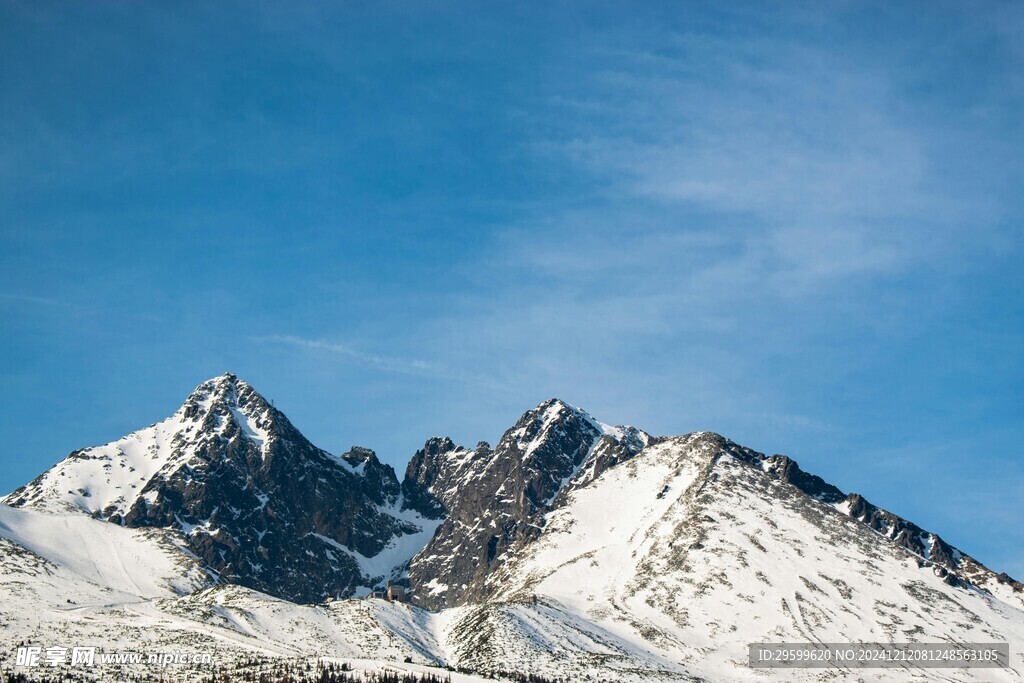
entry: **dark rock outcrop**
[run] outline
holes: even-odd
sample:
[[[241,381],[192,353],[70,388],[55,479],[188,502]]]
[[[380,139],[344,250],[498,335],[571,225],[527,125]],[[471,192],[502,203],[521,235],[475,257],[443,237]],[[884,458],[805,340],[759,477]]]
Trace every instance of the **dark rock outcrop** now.
[[[634,456],[651,440],[646,434],[631,428],[609,428],[597,422],[586,413],[554,398],[525,413],[503,436],[493,451],[483,442],[472,451],[457,447],[448,439],[432,439],[412,458],[403,487],[409,504],[424,513],[444,515],[444,520],[431,541],[409,564],[409,582],[416,603],[434,609],[480,600],[487,596],[486,578],[504,561],[504,554],[517,543],[536,535],[543,523],[543,514],[557,505],[562,495],[579,481],[590,481],[611,466]]]

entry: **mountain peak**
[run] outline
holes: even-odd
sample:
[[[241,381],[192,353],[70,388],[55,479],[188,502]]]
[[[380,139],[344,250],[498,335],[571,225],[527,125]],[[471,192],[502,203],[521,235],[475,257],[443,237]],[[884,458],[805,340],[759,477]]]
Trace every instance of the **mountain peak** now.
[[[288,421],[276,408],[249,384],[232,373],[227,373],[204,381],[189,395],[175,416],[183,421],[200,422],[203,430],[218,429],[225,420],[239,422],[245,435],[265,441],[268,428],[277,423]]]
[[[225,402],[233,407],[237,406],[238,393],[245,389],[253,390],[249,384],[241,380],[233,373],[227,372],[221,375],[208,379],[200,383],[185,402],[199,402],[203,403],[218,399]]]
[[[574,409],[575,407],[563,400],[557,397],[553,397],[539,403],[536,409],[545,409],[552,406],[558,406],[563,408]]]
[[[375,452],[371,449],[361,446],[353,445],[348,452],[344,453],[340,457],[354,467],[357,467],[366,463],[377,463],[378,459]]]
[[[534,408],[527,412],[526,415],[537,414],[550,418],[554,418],[570,414],[584,416],[593,420],[586,411],[571,404],[557,397],[553,397],[543,401]]]
[[[77,450],[28,485],[12,493],[7,502],[15,505],[70,506],[111,519],[124,519],[143,501],[148,505],[153,501],[153,486],[183,468],[189,471],[212,466],[208,454],[222,448],[221,441],[241,468],[260,467],[270,444],[284,433],[294,439],[296,432],[286,418],[248,384],[229,372],[202,382],[185,400],[181,407],[170,417],[108,443]],[[219,468],[226,460],[216,462]]]
[[[544,401],[522,415],[513,428],[506,433],[501,441],[512,438],[517,444],[524,458],[528,458],[552,436],[559,436],[567,430],[571,432],[581,431],[599,440],[605,437],[614,442],[629,442],[631,451],[638,451],[649,443],[652,437],[645,432],[630,426],[611,426],[596,419],[587,411],[556,397]],[[596,447],[598,442],[593,440],[592,445]]]
[[[425,451],[432,454],[443,454],[455,450],[456,446],[452,440],[446,436],[433,436],[426,441],[424,447]]]
[[[589,413],[558,398],[547,399],[526,412],[503,435],[493,450],[484,442],[471,452],[456,446],[448,439],[432,439],[411,459],[403,487],[406,505],[433,519],[444,518],[433,541],[410,562],[409,582],[420,603],[431,608],[460,604],[486,595],[485,575],[503,562],[507,552],[532,538],[543,525],[543,516],[560,503],[559,495],[570,488],[591,481],[613,465],[632,458],[651,440],[647,434],[630,427],[611,427],[594,419]],[[430,585],[432,577],[440,575],[455,577],[444,587]]]
[[[526,435],[544,434],[554,426],[571,422],[588,426],[598,433],[603,433],[603,425],[592,417],[589,413],[558,398],[551,398],[542,402],[522,415],[511,430],[506,435],[512,434],[519,439]]]
[[[244,384],[245,382],[240,380],[236,374],[230,372],[226,372],[220,375],[212,377],[202,382],[197,389],[214,389],[223,390],[232,387],[236,387],[240,382]]]
[[[78,450],[5,500],[10,506],[77,508],[94,516],[126,526],[169,529],[179,534],[188,548],[222,579],[291,599],[307,601],[328,595],[349,594],[360,584],[373,585],[381,566],[364,564],[340,547],[367,558],[377,555],[393,538],[423,531],[406,515],[400,520],[387,512],[396,504],[401,488],[392,466],[381,464],[372,450],[355,446],[338,458],[314,446],[275,408],[249,385],[230,372],[202,382],[171,417],[106,444]]]

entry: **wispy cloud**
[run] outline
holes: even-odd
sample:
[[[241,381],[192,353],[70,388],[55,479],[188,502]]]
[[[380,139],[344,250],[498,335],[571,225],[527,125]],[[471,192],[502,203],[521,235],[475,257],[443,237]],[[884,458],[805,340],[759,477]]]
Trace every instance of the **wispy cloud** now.
[[[895,73],[860,55],[834,50],[814,34],[749,40],[716,39],[695,34],[651,36],[644,51],[608,50],[601,46],[630,44],[630,37],[604,36],[583,50],[589,70],[575,72],[568,66],[531,150],[544,160],[590,182],[589,195],[529,212],[508,228],[488,258],[489,291],[462,324],[491,339],[490,347],[517,351],[516,361],[543,365],[543,355],[567,346],[599,368],[620,347],[637,354],[637,340],[654,334],[686,346],[687,354],[672,361],[700,373],[717,354],[694,343],[702,332],[722,337],[756,329],[762,341],[745,348],[737,337],[728,340],[734,357],[763,358],[772,338],[791,348],[837,325],[854,328],[903,327],[910,300],[893,282],[915,275],[956,275],[999,252],[1005,199],[994,190],[962,182],[966,171],[949,162],[947,142],[965,138],[955,119],[909,98],[903,80],[928,79],[927,64],[917,73]]]
[[[348,345],[321,339],[309,339],[291,335],[273,335],[254,338],[257,341],[283,344],[314,351],[319,351],[341,356],[362,364],[390,372],[433,378],[446,379],[452,378],[452,372],[444,365],[417,359],[401,358],[360,351]]]
[[[650,51],[606,54],[605,65],[581,80],[578,94],[553,100],[571,124],[536,145],[537,152],[599,181],[592,208],[544,218],[549,243],[572,243],[572,249],[542,249],[516,235],[523,261],[554,273],[586,263],[593,272],[616,272],[623,259],[644,252],[646,272],[674,271],[676,277],[665,278],[680,297],[712,291],[725,299],[756,286],[758,293],[785,296],[821,295],[824,287],[845,287],[850,280],[900,275],[919,267],[954,266],[1000,244],[998,223],[1004,203],[997,193],[965,183],[949,164],[946,142],[970,135],[905,96],[905,88],[890,72],[802,40],[720,41],[691,35],[672,36]],[[679,239],[679,233],[700,234],[702,226],[712,240]],[[520,232],[535,231],[536,225],[525,224]],[[903,78],[928,78],[924,72]]]
[[[26,295],[15,294],[0,292],[0,299],[30,304],[36,304],[48,306],[64,306],[69,304],[54,298]]]

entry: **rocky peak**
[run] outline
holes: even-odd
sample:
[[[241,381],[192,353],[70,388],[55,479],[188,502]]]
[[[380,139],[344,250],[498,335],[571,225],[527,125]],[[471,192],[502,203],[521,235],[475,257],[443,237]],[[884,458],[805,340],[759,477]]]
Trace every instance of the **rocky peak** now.
[[[220,376],[209,379],[199,384],[196,388],[185,400],[182,409],[190,413],[188,417],[215,406],[220,406],[233,409],[243,408],[248,412],[261,411],[270,408],[269,403],[245,382],[240,380],[233,373],[226,373]]]
[[[236,375],[230,372],[226,372],[222,375],[208,379],[200,383],[185,402],[194,401],[203,402],[220,399],[232,404],[236,402],[239,385],[249,386],[244,381],[240,381]]]
[[[473,452],[457,447],[448,439],[430,440],[411,460],[403,487],[407,504],[425,515],[445,518],[430,544],[410,563],[410,583],[419,603],[432,608],[452,605],[483,597],[486,576],[502,563],[504,553],[518,543],[527,542],[543,523],[543,514],[557,504],[559,495],[582,473],[592,479],[614,464],[637,454],[651,437],[634,428],[615,428],[602,424],[586,412],[554,397],[526,412],[504,434],[493,451],[483,442]],[[424,588],[432,577],[443,575],[451,578],[444,588]]]
[[[785,482],[792,484],[805,493],[823,502],[834,504],[843,500],[846,496],[840,489],[826,482],[820,477],[803,471],[794,460],[784,455],[776,454],[765,459],[763,467],[768,473]]]
[[[368,448],[353,445],[350,450],[340,456],[341,460],[349,465],[353,472],[361,476],[366,481],[365,492],[377,505],[389,505],[395,502],[401,491],[400,485],[393,467],[380,462],[374,451]]]
[[[412,509],[431,519],[439,519],[447,512],[447,508],[435,492],[435,486],[439,480],[445,481],[450,478],[450,468],[445,465],[450,453],[464,452],[464,448],[457,446],[449,437],[432,437],[427,440],[422,449],[416,451],[408,464],[402,485],[403,501],[403,509]]]
[[[262,447],[269,438],[294,429],[285,416],[277,410],[250,385],[230,372],[201,383],[189,396],[175,415],[184,422],[199,423],[201,431],[223,433],[227,427],[236,426],[243,436],[258,441]]]
[[[504,446],[508,448],[514,446],[520,455],[525,459],[531,458],[550,436],[563,434],[568,430],[573,430],[576,434],[585,433],[595,436],[601,432],[599,425],[589,414],[568,404],[557,398],[547,400],[523,414],[512,428],[506,432],[499,444],[499,450]]]
[[[378,463],[379,461],[375,453],[372,449],[354,445],[345,453],[340,457],[354,467],[359,467],[371,463]]]

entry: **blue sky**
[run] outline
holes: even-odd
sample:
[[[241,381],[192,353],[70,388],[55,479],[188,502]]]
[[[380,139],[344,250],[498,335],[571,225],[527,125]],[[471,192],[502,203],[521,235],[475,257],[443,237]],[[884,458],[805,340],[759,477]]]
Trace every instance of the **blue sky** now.
[[[995,568],[1024,578],[1024,363],[1024,161],[1024,10],[1019,3],[430,3],[3,3],[0,18],[0,489],[10,491],[78,447],[105,442],[173,413],[198,382],[231,369],[275,401],[316,444],[334,452],[365,444],[401,471],[414,450],[433,434],[493,442],[524,410],[553,395],[580,406],[606,422],[631,423],[661,435],[712,429],[760,451],[786,453],[825,478],[932,529]]]

